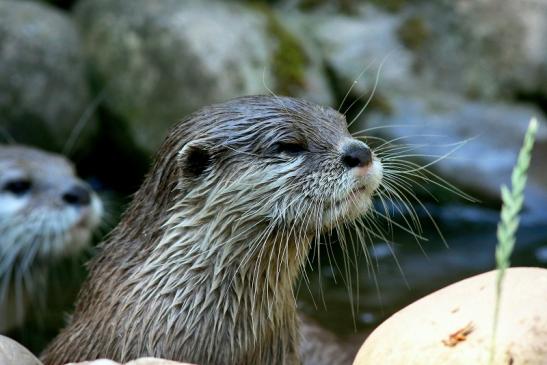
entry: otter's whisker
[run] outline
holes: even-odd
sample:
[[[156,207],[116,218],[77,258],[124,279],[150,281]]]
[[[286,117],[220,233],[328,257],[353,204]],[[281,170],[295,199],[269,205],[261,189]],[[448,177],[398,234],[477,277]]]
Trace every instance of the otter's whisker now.
[[[106,85],[99,93],[91,102],[85,109],[81,116],[72,129],[68,137],[62,150],[62,154],[66,156],[70,156],[74,149],[77,141],[82,131],[85,126],[91,119],[93,115],[96,111],[98,107],[104,100],[106,96]]]
[[[368,69],[372,66],[375,61],[375,59],[374,58],[371,62],[362,69],[352,83],[348,90],[345,94],[337,109],[339,113],[342,106],[343,106],[346,100],[355,86],[356,86],[361,78]],[[349,109],[350,108],[351,108],[351,104],[350,106],[343,114],[346,114]]]
[[[391,53],[391,50],[389,53],[385,55],[380,64],[377,71],[373,88],[368,99],[367,100],[365,104],[357,114],[348,125],[349,129],[353,123],[357,120],[368,106],[369,104],[372,100],[375,94],[379,81],[381,72],[384,65]],[[343,114],[346,115],[348,111],[353,105],[356,101],[362,98],[367,93],[364,93],[349,106]]]
[[[388,183],[384,183],[381,188],[384,188],[387,195],[392,197],[392,206],[394,210],[400,213],[405,223],[409,230],[415,231],[415,229],[418,234],[422,234],[422,228],[419,219],[415,210],[405,196],[401,196],[399,191]],[[405,215],[406,211],[410,216],[410,220],[409,222]],[[402,204],[401,208],[398,203]]]
[[[377,125],[370,127],[365,128],[351,133],[352,137],[357,139],[368,138],[375,138],[384,139],[378,136],[374,136],[370,135],[371,130],[372,131],[395,128],[423,128],[423,126],[412,124],[388,124],[384,125]]]
[[[404,170],[397,173],[401,176],[407,175],[432,184],[437,186],[447,191],[468,201],[473,202],[477,202],[477,200],[471,196],[465,193],[455,186],[431,171],[426,169],[418,171],[421,173],[409,172]],[[414,163],[408,162],[412,165]],[[420,166],[415,164],[413,165]]]
[[[438,225],[436,221],[431,214],[424,204],[420,201],[416,195],[409,187],[405,187],[404,185],[399,185],[399,188],[405,192],[417,203],[418,203],[423,210],[427,216],[429,220],[433,225],[437,233],[442,241],[447,248],[448,244]]]

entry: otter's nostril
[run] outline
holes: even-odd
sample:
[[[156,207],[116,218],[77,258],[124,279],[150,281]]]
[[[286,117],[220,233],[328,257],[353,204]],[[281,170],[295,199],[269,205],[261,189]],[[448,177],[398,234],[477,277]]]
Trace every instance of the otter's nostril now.
[[[63,194],[62,198],[67,204],[84,206],[90,204],[91,200],[91,194],[89,189],[83,186],[79,185],[75,185]]]
[[[342,157],[342,161],[344,165],[350,168],[363,167],[369,165],[372,161],[372,155],[371,151],[368,147],[360,145],[350,145],[346,150]]]

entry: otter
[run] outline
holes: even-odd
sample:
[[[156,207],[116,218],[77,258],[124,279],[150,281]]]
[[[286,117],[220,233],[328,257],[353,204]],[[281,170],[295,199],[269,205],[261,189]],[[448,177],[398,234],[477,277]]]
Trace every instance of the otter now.
[[[364,142],[353,138],[347,129],[345,117],[331,108],[288,97],[264,96],[247,96],[204,108],[188,116],[172,129],[157,153],[153,166],[118,225],[111,233],[90,265],[89,277],[80,292],[71,321],[46,349],[41,358],[45,365],[104,358],[122,362],[145,356],[150,356],[199,364],[301,364],[296,303],[293,289],[313,239],[322,232],[355,219],[369,210],[373,195],[382,179],[382,163]]]
[[[36,302],[38,297],[43,296],[45,288],[44,280],[49,266],[56,260],[79,253],[89,244],[93,232],[99,225],[103,210],[101,200],[86,183],[76,176],[74,166],[63,156],[20,145],[0,145],[0,332],[5,332],[23,323],[28,302]]]

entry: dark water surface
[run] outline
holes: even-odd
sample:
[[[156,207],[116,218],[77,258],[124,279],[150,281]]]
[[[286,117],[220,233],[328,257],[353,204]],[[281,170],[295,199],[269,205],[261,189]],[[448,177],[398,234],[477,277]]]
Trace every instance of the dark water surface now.
[[[367,334],[393,313],[420,298],[447,285],[476,274],[492,270],[495,266],[494,254],[496,241],[496,229],[500,212],[474,205],[453,204],[444,206],[428,206],[446,242],[439,235],[427,216],[421,214],[422,234],[429,241],[418,244],[413,236],[399,229],[394,231],[389,243],[378,240],[367,243],[374,264],[369,265],[359,246],[355,248],[359,253],[355,261],[358,269],[352,268],[350,280],[353,290],[352,296],[348,293],[347,276],[343,272],[343,252],[334,241],[331,247],[335,254],[338,265],[329,263],[327,258],[328,250],[326,242],[321,249],[321,266],[316,258],[307,270],[309,285],[302,281],[299,288],[300,306],[304,311],[323,325],[340,335],[356,342],[362,341]],[[547,267],[547,218],[524,214],[520,225],[515,251],[512,257],[511,266],[526,266]],[[405,220],[398,219],[403,225]]]

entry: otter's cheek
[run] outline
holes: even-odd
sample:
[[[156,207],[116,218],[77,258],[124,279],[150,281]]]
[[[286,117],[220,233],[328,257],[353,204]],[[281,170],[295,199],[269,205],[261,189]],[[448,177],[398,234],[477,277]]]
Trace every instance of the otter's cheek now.
[[[89,214],[89,220],[88,218],[89,224],[89,228],[92,230],[98,227],[101,222],[103,216],[104,210],[102,202],[98,196],[94,193],[92,195],[92,201]]]
[[[28,201],[28,197],[16,197],[10,194],[2,194],[0,197],[0,218],[8,218],[13,215],[24,209]]]
[[[383,167],[380,161],[377,160],[373,162],[373,163],[369,168],[368,174],[367,174],[365,178],[367,179],[367,185],[370,186],[370,192],[372,193],[380,186],[383,176]]]

